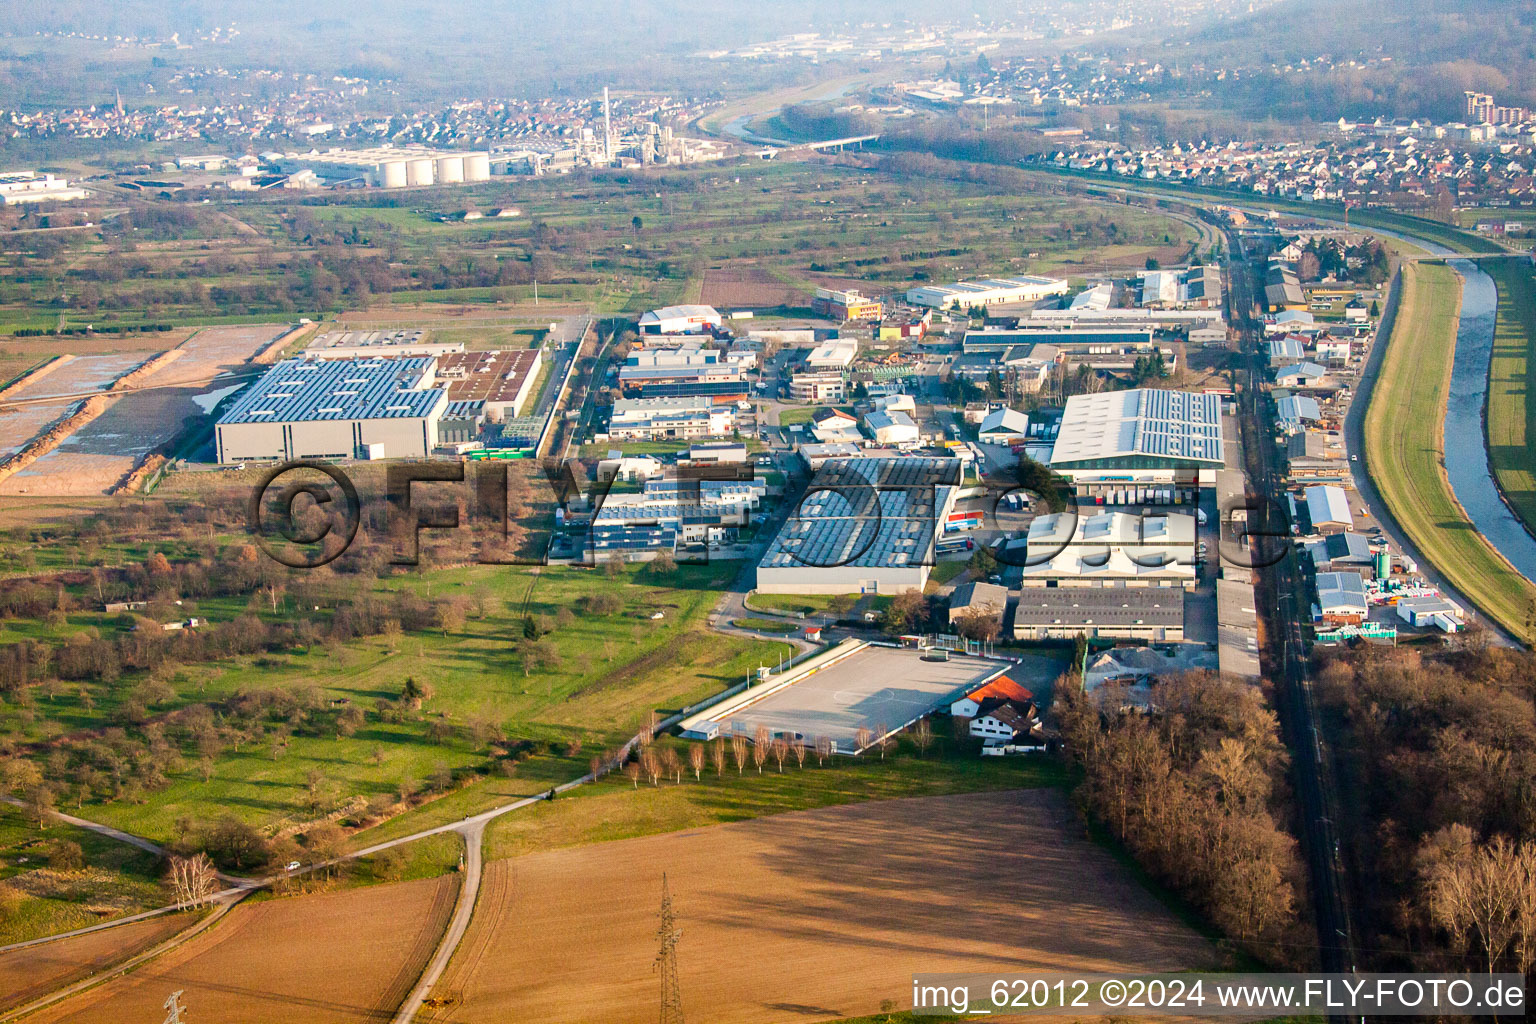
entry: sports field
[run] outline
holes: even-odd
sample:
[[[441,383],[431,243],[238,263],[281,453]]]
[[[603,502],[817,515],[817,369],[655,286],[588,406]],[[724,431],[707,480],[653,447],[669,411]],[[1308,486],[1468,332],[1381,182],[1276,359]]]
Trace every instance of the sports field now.
[[[1499,292],[1487,411],[1490,462],[1503,495],[1529,529],[1536,529],[1536,403],[1528,395],[1531,367],[1536,364],[1536,281],[1531,264],[1523,259],[1483,261],[1480,265],[1494,280]]]
[[[1531,637],[1524,620],[1531,601],[1536,600],[1536,587],[1513,570],[1476,530],[1453,495],[1444,472],[1445,446],[1443,427],[1453,362],[1460,300],[1460,281],[1453,270],[1442,264],[1412,263],[1402,266],[1400,301],[1365,421],[1367,464],[1372,478],[1394,517],[1418,548],[1450,582],[1504,628],[1528,641]]]
[[[471,1024],[601,1021],[605,1024],[641,1024],[656,1018],[659,988],[653,967],[662,875],[666,872],[682,934],[677,956],[685,1014],[715,1024],[764,1024],[841,1019],[876,1012],[886,1000],[907,1008],[913,971],[1054,970],[1168,970],[1212,966],[1217,952],[1136,884],[1106,851],[1088,842],[1064,796],[1052,789],[883,801],[780,815],[751,821],[523,856],[490,864],[470,929],[433,996],[445,1003],[422,1020]]]
[[[934,652],[869,645],[849,653],[836,649],[799,666],[784,677],[789,682],[760,699],[753,699],[750,691],[719,706],[719,710],[684,723],[684,729],[697,730],[706,723],[718,723],[720,734],[740,733],[752,736],[761,725],[774,735],[831,738],[840,752],[858,752],[860,731],[868,729],[873,738],[900,729],[945,702],[1005,672],[1027,687],[1050,682],[1061,669],[1059,662],[1045,657],[1027,657],[1020,663],[955,655],[946,659]]]

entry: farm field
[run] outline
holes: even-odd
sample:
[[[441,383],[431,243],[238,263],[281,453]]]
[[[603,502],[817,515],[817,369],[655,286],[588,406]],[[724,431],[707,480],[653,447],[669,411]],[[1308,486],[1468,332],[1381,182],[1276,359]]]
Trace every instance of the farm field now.
[[[1452,493],[1444,473],[1445,443],[1442,433],[1454,352],[1459,305],[1459,279],[1453,270],[1442,264],[1418,263],[1401,267],[1402,293],[1365,421],[1367,468],[1394,517],[1423,554],[1464,594],[1472,595],[1483,610],[1517,637],[1531,638],[1526,616],[1536,588],[1508,565],[1472,525]]]
[[[1487,413],[1490,459],[1501,492],[1528,528],[1536,531],[1536,402],[1530,399],[1531,369],[1536,366],[1536,283],[1528,261],[1512,259],[1505,261],[1484,261],[1479,265],[1494,279],[1498,292],[1494,346],[1490,366],[1490,383]]]
[[[127,959],[154,946],[194,923],[197,918],[187,914],[168,914],[99,931],[0,954],[0,1010],[18,1006],[77,981],[91,973]]]
[[[53,258],[0,255],[0,269],[19,271],[21,281],[0,303],[0,327],[34,327],[45,312],[49,323],[133,325],[255,321],[348,311],[348,322],[420,322],[426,315],[463,319],[473,313],[551,318],[579,311],[621,316],[684,300],[800,310],[817,283],[835,282],[874,294],[905,289],[916,281],[1060,270],[1073,275],[1113,267],[1138,269],[1149,255],[1170,264],[1186,257],[1197,236],[1192,227],[1163,211],[1033,191],[1027,178],[989,183],[897,173],[879,155],[679,169],[631,177],[600,175],[577,182],[535,179],[477,184],[448,192],[415,194],[412,209],[394,206],[398,198],[339,194],[298,201],[271,195],[233,205],[181,210],[162,219],[157,205],[135,212],[153,232],[130,251],[112,234],[81,233]],[[471,226],[439,223],[434,216],[473,204],[489,208],[511,203],[525,212],[519,219]],[[66,272],[97,275],[93,306],[58,311],[55,306]]]
[[[189,1019],[238,1024],[260,1024],[301,1019],[312,1024],[349,1024],[387,1019],[410,989],[447,924],[459,882],[450,876],[320,895],[261,900],[236,907],[223,920],[189,942],[132,973],[65,1000],[37,1014],[30,1020],[112,1024],[127,1020],[159,1019],[166,995],[180,989]]]
[[[234,391],[243,381],[228,384],[212,378],[241,369],[261,347],[288,329],[285,323],[203,328],[177,348],[181,354],[135,383],[139,389],[114,400],[104,412],[0,487],[0,493],[25,493],[49,496],[100,494],[118,482],[133,468],[139,458],[170,442],[195,419],[210,413],[219,400]],[[52,379],[69,371],[78,358],[41,380],[41,386],[59,386]],[[82,359],[101,360],[115,357],[97,356]]]
[[[1132,881],[1112,857],[1086,840],[1067,801],[1056,791],[1034,790],[865,803],[496,861],[489,865],[474,920],[435,995],[451,1003],[428,1020],[457,1022],[600,1020],[620,1024],[654,1019],[657,984],[652,965],[662,874],[666,873],[682,935],[678,957],[685,1011],[721,1024],[779,1024],[786,1019],[831,1020],[875,1012],[886,999],[907,1007],[914,970],[1168,970],[1215,966],[1217,951]]]

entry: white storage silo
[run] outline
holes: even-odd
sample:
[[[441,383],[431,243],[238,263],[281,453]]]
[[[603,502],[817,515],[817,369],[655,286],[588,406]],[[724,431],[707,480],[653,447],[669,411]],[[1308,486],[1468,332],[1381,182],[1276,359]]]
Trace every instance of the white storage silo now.
[[[436,181],[441,184],[463,182],[465,169],[463,156],[443,156],[437,158],[435,162]]]
[[[407,183],[412,186],[422,186],[434,184],[434,161],[429,157],[411,158],[407,163]]]
[[[490,179],[490,163],[488,153],[480,152],[474,152],[463,155],[463,181],[485,181]]]
[[[383,188],[399,188],[407,186],[407,169],[405,160],[388,160],[379,164],[376,173],[376,177]]]

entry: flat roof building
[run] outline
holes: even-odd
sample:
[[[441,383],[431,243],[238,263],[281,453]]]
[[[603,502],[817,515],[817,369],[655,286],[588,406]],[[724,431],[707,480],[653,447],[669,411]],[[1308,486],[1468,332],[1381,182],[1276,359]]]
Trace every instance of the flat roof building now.
[[[1068,281],[1043,277],[1026,276],[1017,278],[985,279],[974,281],[960,281],[950,285],[923,286],[911,289],[906,294],[907,302],[913,305],[947,309],[962,309],[1034,301],[1050,296],[1064,294],[1069,290]]]
[[[845,369],[851,365],[857,353],[857,341],[853,339],[831,339],[816,347],[807,354],[805,361],[806,367],[812,371],[835,370]]]
[[[465,347],[462,342],[431,341],[425,329],[406,329],[389,331],[332,331],[318,336],[307,345],[303,356],[315,359],[350,359],[376,357],[440,356],[452,353],[462,353]]]
[[[438,423],[449,402],[446,391],[434,385],[435,360],[423,357],[391,359],[316,360],[290,359],[277,363],[231,405],[215,426],[217,458],[220,463],[308,458],[350,459],[363,456],[392,458],[427,457],[438,444]]]
[[[961,462],[950,458],[901,457],[840,459],[825,462],[812,478],[802,499],[769,546],[757,569],[757,589],[766,593],[842,594],[847,593],[890,594],[923,589],[932,568],[936,533],[954,507],[961,481]]]
[[[734,415],[730,406],[714,404],[708,396],[677,396],[617,400],[613,403],[607,433],[611,439],[640,440],[686,438],[729,435],[734,428]]]
[[[655,334],[694,333],[721,327],[723,320],[720,313],[713,307],[699,304],[666,306],[640,315],[637,326],[640,335]]]
[[[1080,636],[1116,639],[1134,639],[1158,642],[1183,640],[1184,627],[1184,594],[1182,590],[1162,588],[1087,588],[1051,589],[1036,588],[1022,591],[1015,607],[1014,636],[1024,640],[1071,639]]]
[[[442,356],[438,361],[438,377],[446,385],[450,400],[476,400],[485,402],[486,411],[494,416],[517,417],[527,414],[533,389],[543,365],[543,353],[541,349],[453,353]]]
[[[1024,542],[1022,581],[1023,588],[1062,587],[1193,587],[1195,583],[1195,519],[1192,515],[1177,514],[1142,516],[1119,512],[1103,512],[1096,514],[1051,513],[1033,518]]]

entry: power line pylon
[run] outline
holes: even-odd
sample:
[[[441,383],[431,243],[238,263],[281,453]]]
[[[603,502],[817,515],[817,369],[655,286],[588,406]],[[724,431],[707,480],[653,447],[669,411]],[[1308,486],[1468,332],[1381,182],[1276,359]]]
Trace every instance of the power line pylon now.
[[[678,972],[676,950],[683,931],[677,926],[667,878],[664,872],[658,933],[659,949],[652,967],[660,970],[661,980],[660,1024],[684,1024],[684,1017]]]
[[[184,1024],[182,1015],[187,1009],[179,1002],[184,990],[178,990],[170,994],[163,1005],[167,1012],[164,1024]]]

